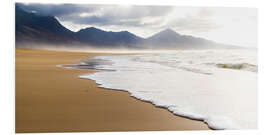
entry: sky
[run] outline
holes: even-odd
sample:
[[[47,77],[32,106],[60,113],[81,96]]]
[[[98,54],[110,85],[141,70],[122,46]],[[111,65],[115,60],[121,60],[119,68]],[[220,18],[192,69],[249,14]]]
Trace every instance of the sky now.
[[[22,8],[27,11],[43,15],[55,16],[60,22],[64,26],[73,31],[77,31],[83,28],[90,27],[96,27],[108,31],[122,31],[126,30],[141,37],[146,38],[165,29],[169,28],[177,32],[181,35],[190,35],[203,38],[217,42],[227,44],[248,47],[257,47],[257,8],[235,7],[190,7],[168,6],[153,6],[119,5],[111,5],[63,4],[48,4],[26,3],[18,3]]]

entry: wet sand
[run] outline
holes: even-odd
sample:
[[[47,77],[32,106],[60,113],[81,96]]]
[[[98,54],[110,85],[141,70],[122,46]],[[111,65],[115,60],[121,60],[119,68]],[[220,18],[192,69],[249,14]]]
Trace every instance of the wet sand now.
[[[209,130],[208,126],[204,123],[200,121],[192,120],[174,115],[165,109],[156,107],[150,103],[140,101],[130,96],[128,92],[110,90],[99,88],[95,82],[91,80],[81,79],[77,76],[97,71],[92,70],[70,69],[62,68],[55,66],[62,64],[75,64],[81,59],[86,59],[86,56],[111,55],[113,54],[97,53],[67,52],[61,51],[46,51],[36,50],[16,49],[16,62],[15,68],[16,72],[15,79],[16,90],[15,95],[15,129],[17,133],[32,132],[80,132],[132,131],[157,131],[180,130]]]

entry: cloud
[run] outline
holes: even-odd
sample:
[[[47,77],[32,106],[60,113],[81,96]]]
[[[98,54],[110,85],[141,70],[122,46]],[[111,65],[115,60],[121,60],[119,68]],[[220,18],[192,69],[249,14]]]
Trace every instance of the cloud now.
[[[200,8],[199,12],[194,12],[195,10],[190,13],[183,13],[184,9],[179,7],[165,6],[134,6],[112,5],[98,5],[90,4],[92,5],[83,4],[47,4],[27,3],[29,4],[22,3],[18,3],[23,9],[31,12],[35,12],[39,14],[45,15],[56,16],[60,21],[65,22],[69,22],[69,24],[80,25],[103,26],[118,26],[141,27],[146,27],[150,29],[162,29],[170,27],[180,31],[185,31],[206,32],[219,27],[211,21],[211,17],[213,14],[213,12],[207,8]],[[195,8],[187,8],[192,10]],[[175,11],[175,14],[171,15]],[[182,16],[179,14],[183,14]],[[167,17],[171,16],[171,18]]]
[[[17,3],[21,8],[27,11],[31,11],[30,12],[34,11],[39,14],[44,15],[46,15],[60,17],[73,14],[76,14],[84,12],[89,12],[95,9],[93,8],[89,8],[85,6],[81,5],[69,4],[47,4],[29,3]]]
[[[176,30],[180,31],[199,32],[207,32],[213,30],[218,29],[220,26],[213,21],[212,17],[214,14],[215,13],[206,8],[200,8],[198,11],[194,12],[191,14],[185,14],[184,16],[180,17],[176,17],[173,19],[167,22],[167,27],[172,27]]]
[[[155,23],[147,21],[149,18],[155,20],[159,19],[169,14],[173,7],[167,6],[132,6],[110,5],[92,5],[58,4],[19,4],[23,9],[31,12],[35,12],[39,14],[46,15],[55,16],[61,21],[66,21],[81,25],[95,25],[102,26],[117,25],[134,26],[132,27],[138,26],[157,25],[163,22],[155,22]]]

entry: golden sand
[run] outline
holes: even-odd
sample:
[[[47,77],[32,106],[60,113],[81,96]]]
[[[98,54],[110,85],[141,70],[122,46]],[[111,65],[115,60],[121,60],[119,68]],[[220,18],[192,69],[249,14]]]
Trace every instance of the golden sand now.
[[[96,71],[90,70],[68,69],[58,67],[55,65],[78,63],[76,60],[84,59],[84,56],[111,55],[112,54],[71,52],[31,50],[16,49],[16,63],[15,67],[16,73],[16,88],[15,123],[16,133],[27,132],[64,132],[119,131],[150,131],[173,130],[206,130],[210,128],[203,122],[180,117],[174,115],[167,110],[162,108],[158,108],[149,103],[140,101],[130,96],[127,92],[110,90],[99,88],[95,82],[91,80],[82,79],[78,78],[78,75],[88,74]]]

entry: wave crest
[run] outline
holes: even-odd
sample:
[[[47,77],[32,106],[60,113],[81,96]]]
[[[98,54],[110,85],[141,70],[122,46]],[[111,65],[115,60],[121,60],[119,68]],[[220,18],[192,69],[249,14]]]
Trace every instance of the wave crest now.
[[[221,63],[216,64],[217,67],[222,68],[229,69],[240,70],[244,70],[254,72],[258,73],[256,72],[258,72],[258,68],[257,65],[255,65],[247,63],[233,63],[235,64],[231,63],[225,63],[227,64]]]

